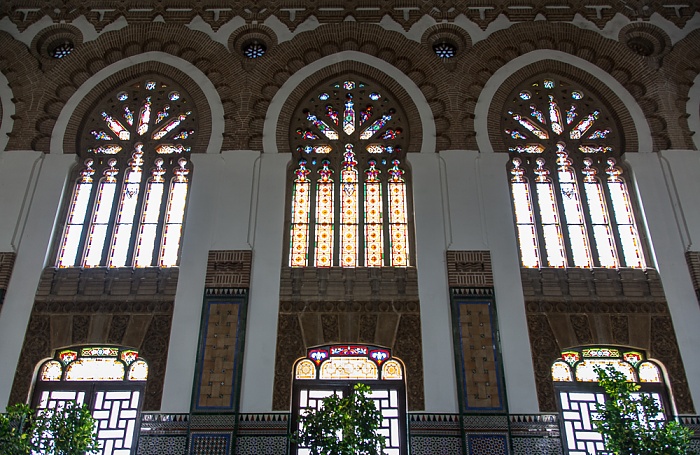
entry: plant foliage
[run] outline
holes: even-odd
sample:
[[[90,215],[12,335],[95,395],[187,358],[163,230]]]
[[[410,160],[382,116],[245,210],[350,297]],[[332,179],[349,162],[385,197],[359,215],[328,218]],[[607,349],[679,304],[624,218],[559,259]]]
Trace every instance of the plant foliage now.
[[[99,451],[99,447],[96,437],[96,427],[95,422],[88,408],[69,400],[63,407],[56,409],[46,409],[38,410],[35,414],[29,406],[19,404],[8,407],[6,415],[0,415],[0,446],[2,455],[27,455],[31,453],[50,455],[74,455],[93,454]]]
[[[691,431],[675,421],[666,421],[660,402],[648,393],[639,393],[639,384],[628,382],[623,374],[612,368],[596,368],[600,383],[607,396],[604,404],[597,404],[598,419],[594,420],[597,429],[604,437],[606,450],[615,455],[685,455],[689,453]]]
[[[368,396],[370,389],[366,384],[356,384],[350,394],[342,398],[334,394],[323,399],[321,409],[314,411],[309,411],[300,418],[300,430],[291,438],[298,444],[309,449],[312,455],[379,455],[384,453],[385,437],[378,433],[382,420],[381,412],[377,409],[373,400]]]

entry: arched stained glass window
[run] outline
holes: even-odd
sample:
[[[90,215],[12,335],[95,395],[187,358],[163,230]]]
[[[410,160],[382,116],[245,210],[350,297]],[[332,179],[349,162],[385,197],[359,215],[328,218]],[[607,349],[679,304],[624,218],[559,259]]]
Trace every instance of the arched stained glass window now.
[[[513,206],[523,267],[625,267],[644,268],[645,264],[641,237],[636,224],[631,197],[619,163],[623,147],[615,127],[594,95],[565,82],[552,79],[535,79],[515,91],[503,120],[504,139],[511,155],[509,166]]]
[[[640,393],[648,393],[659,402],[666,415],[658,418],[668,418],[670,414],[668,406],[664,406],[667,395],[660,367],[655,363],[647,359],[644,352],[635,350],[604,346],[575,348],[562,352],[562,356],[552,364],[551,372],[557,394],[557,399],[562,415],[562,426],[565,443],[566,453],[570,455],[601,455],[605,454],[602,435],[596,431],[593,421],[595,417],[597,404],[605,403],[605,397],[602,388],[598,386],[598,377],[595,367],[613,368],[624,375],[628,381],[640,384]]]
[[[342,396],[350,391],[355,384],[360,383],[369,385],[371,389],[370,397],[374,400],[377,407],[382,413],[383,419],[379,432],[386,437],[385,455],[403,455],[407,453],[406,428],[406,403],[404,367],[400,360],[393,358],[390,350],[376,346],[358,345],[331,345],[308,349],[306,357],[295,362],[294,373],[292,428],[299,426],[298,419],[306,410],[318,409],[323,398],[335,394]],[[293,446],[293,453],[300,455],[309,454],[309,449]]]
[[[32,405],[40,409],[62,408],[69,400],[88,406],[97,423],[97,438],[103,455],[123,455],[135,453],[137,437],[140,425],[140,415],[148,373],[148,363],[139,357],[137,350],[112,346],[77,346],[58,350],[52,359],[46,361],[39,367]]]
[[[139,82],[112,92],[94,110],[84,125],[85,133],[81,139],[79,155],[84,157],[71,195],[65,227],[60,242],[57,260],[57,267],[147,267],[151,266],[170,267],[177,266],[191,170],[188,158],[192,137],[196,131],[195,116],[185,93],[168,82],[152,79]]]
[[[388,91],[354,78],[327,84],[310,93],[295,114],[296,128],[291,133],[290,142],[293,146],[293,157],[289,262],[290,267],[383,267],[387,266],[402,267],[411,265],[409,237],[409,196],[403,150],[403,115]]]

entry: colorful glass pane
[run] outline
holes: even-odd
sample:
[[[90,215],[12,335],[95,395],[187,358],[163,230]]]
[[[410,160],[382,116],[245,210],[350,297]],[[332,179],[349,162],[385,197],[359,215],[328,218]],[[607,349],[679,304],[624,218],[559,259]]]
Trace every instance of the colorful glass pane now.
[[[540,139],[545,140],[549,138],[549,136],[547,132],[543,130],[533,123],[528,119],[518,114],[513,114],[511,111],[512,118]]]
[[[126,121],[129,126],[133,126],[134,122],[134,114],[129,107],[130,106],[124,106],[124,110],[123,117]]]
[[[367,140],[371,138],[378,131],[385,126],[387,122],[391,120],[392,116],[391,112],[384,115],[379,119],[376,120],[369,126],[360,134],[360,140]]]
[[[374,380],[378,379],[378,372],[377,365],[372,361],[364,357],[331,357],[320,366],[319,379],[331,379],[335,380],[342,379],[355,379]]]
[[[576,140],[581,139],[586,133],[593,125],[598,118],[600,113],[600,112],[596,110],[584,118],[571,130],[570,134],[570,138]]]
[[[556,200],[552,183],[548,176],[549,172],[544,166],[544,160],[538,159],[538,169],[534,170],[537,175],[536,182],[536,190],[541,223],[544,235],[546,253],[549,267],[565,267],[566,262]]]
[[[644,355],[642,353],[638,352],[625,352],[623,355],[624,360],[625,360],[635,366],[639,363],[644,359]]]
[[[174,129],[178,127],[192,112],[188,111],[171,120],[159,129],[152,134],[152,139],[159,140],[163,138],[170,132]]]
[[[140,110],[139,115],[139,119],[137,131],[139,135],[145,134],[148,130],[150,120],[151,112],[151,98],[147,97],[143,105]]]
[[[148,376],[148,365],[145,361],[141,360],[136,360],[130,367],[127,376],[127,380],[132,381],[146,381]]]
[[[559,143],[558,146],[557,157],[559,186],[564,210],[564,217],[566,221],[569,237],[570,246],[572,253],[575,267],[592,267],[591,259],[586,228],[584,224],[584,218],[576,176],[572,168],[568,155],[564,149],[563,144]]]
[[[564,132],[561,113],[557,103],[553,96],[549,94],[549,104],[550,126],[551,129],[555,134],[560,135]]]
[[[157,231],[165,185],[163,177],[165,171],[162,167],[164,161],[160,159],[156,161],[156,167],[152,171],[152,177],[147,184],[144,199],[136,248],[134,265],[137,267],[145,267],[150,266],[153,260],[153,253],[155,246]]]
[[[589,159],[584,159],[585,166],[583,170],[584,176],[584,186],[594,237],[594,241],[598,255],[598,259],[601,267],[617,268],[618,264],[617,253],[611,227],[609,221],[608,211],[602,186],[596,176],[597,171],[590,166],[594,163]]]
[[[566,362],[562,361],[557,361],[552,364],[551,370],[552,380],[556,382],[569,382],[573,381],[573,374],[570,366]]]
[[[294,183],[292,206],[292,223],[290,235],[290,266],[296,267],[307,266],[308,235],[310,203],[310,194],[311,184],[307,177],[310,172],[306,167],[306,160],[300,160],[299,167],[296,171],[297,178]]]
[[[339,138],[338,133],[329,126],[324,122],[316,117],[316,116],[308,112],[307,118],[310,122],[324,134],[328,139],[332,140],[336,140]]]
[[[523,176],[525,171],[520,167],[522,161],[516,158],[512,160],[513,166],[511,172],[513,176],[511,180],[511,189],[520,249],[523,267],[539,267],[540,263],[536,232],[534,222],[533,206],[530,194],[530,186]]]
[[[119,139],[123,141],[129,140],[130,135],[129,131],[125,128],[123,124],[109,115],[105,112],[102,112],[102,117],[105,122],[111,131],[116,134]]]
[[[105,140],[105,141],[109,140],[113,140],[112,136],[111,136],[104,131],[102,130],[98,131],[94,130],[90,132],[92,133],[96,140]]]
[[[92,191],[93,181],[92,176],[95,171],[91,167],[94,162],[91,158],[85,161],[86,168],[81,172],[82,176],[78,181],[75,187],[69,210],[64,234],[59,253],[58,264],[59,267],[69,267],[74,266],[89,206],[89,202]]]
[[[404,171],[398,167],[399,161],[394,159],[392,168],[388,171],[391,176],[389,183],[389,218],[390,232],[391,254],[391,265],[397,267],[409,266],[408,229],[408,214],[406,192],[406,185],[402,176]]]
[[[304,360],[299,361],[296,367],[295,372],[295,378],[304,380],[307,379],[316,379],[316,367],[312,361],[307,359],[302,359]]]
[[[537,109],[538,108],[534,105],[530,106],[531,110],[531,114],[530,115],[536,119],[541,123],[546,125],[546,121],[543,112]]]
[[[343,122],[343,130],[346,135],[351,135],[355,130],[355,114],[354,103],[352,100],[352,96],[348,93],[345,105],[344,115]]]
[[[116,195],[117,183],[111,172],[100,182],[96,199],[90,229],[85,250],[85,258],[83,264],[84,267],[92,267],[100,265],[104,248],[108,225],[110,218],[114,200]],[[113,167],[108,169],[116,174],[116,169]]]
[[[329,162],[324,160],[323,166],[319,173],[321,177],[317,185],[316,196],[316,223],[315,227],[316,235],[315,266],[320,267],[329,267],[332,265],[333,253],[333,242],[334,238],[333,234],[334,224],[334,184],[330,176],[333,171],[328,168]]]
[[[162,110],[157,113],[157,116],[155,121],[156,125],[169,116],[168,112],[166,112],[170,109],[170,105],[165,105]]]
[[[582,349],[583,357],[587,358],[596,357],[617,358],[621,357],[619,350],[611,348],[601,348],[598,347],[594,348]]]
[[[123,267],[126,263],[126,259],[131,239],[134,220],[139,197],[142,176],[143,152],[137,143],[137,149],[132,156],[129,167],[126,172],[121,194],[119,206],[116,214],[115,227],[108,262],[108,267]]]
[[[365,229],[365,265],[369,267],[379,266],[383,266],[383,237],[382,222],[383,218],[382,207],[382,203],[381,184],[377,177],[379,171],[374,168],[375,163],[370,160],[371,168],[366,172],[367,176],[365,186],[364,217]]]
[[[575,119],[577,115],[576,111],[576,107],[577,106],[573,105],[567,110],[566,115],[566,119],[567,125],[570,125]]]
[[[297,129],[296,132],[302,139],[307,140],[315,140],[319,139],[319,136],[314,133],[310,130],[306,129],[307,130]]]
[[[66,367],[65,381],[119,381],[124,379],[125,371],[124,364],[115,358],[80,358]]]
[[[575,372],[576,380],[580,382],[598,382],[598,376],[596,372],[596,368],[600,368],[604,369],[611,367],[623,374],[628,382],[636,382],[636,375],[632,366],[623,360],[614,358],[606,359],[595,359],[587,358],[576,365]]]
[[[579,146],[579,150],[584,153],[588,154],[599,153],[610,153],[613,151],[612,147],[604,146],[596,146],[598,147],[589,146],[581,145],[583,146]]]
[[[403,371],[401,365],[398,361],[394,360],[389,360],[382,365],[381,374],[381,380],[398,380],[403,379]]]
[[[652,363],[647,361],[640,364],[638,368],[639,374],[639,378],[640,382],[647,383],[658,383],[662,382],[662,378],[661,373],[659,369],[656,365]]]
[[[356,168],[357,164],[355,160],[355,155],[351,144],[346,144],[341,181],[341,196],[342,200],[341,209],[341,243],[340,247],[341,255],[341,266],[346,267],[353,267],[357,266],[358,232],[359,214],[358,183],[358,172]]]
[[[327,106],[326,107],[326,113],[327,117],[331,120],[333,124],[338,125],[339,125],[339,114],[337,110],[332,107],[334,106],[329,105]]]
[[[539,154],[545,152],[545,147],[539,144],[529,144],[525,146],[519,145],[515,147],[509,147],[509,151],[518,153]]]
[[[360,112],[360,125],[364,124],[372,115],[373,106],[369,105],[365,109]]]
[[[604,130],[597,130],[593,132],[589,137],[588,135],[588,139],[605,139],[610,132],[609,128]]]
[[[60,381],[62,376],[63,371],[60,361],[52,360],[45,363],[42,367],[38,378],[42,381]]]

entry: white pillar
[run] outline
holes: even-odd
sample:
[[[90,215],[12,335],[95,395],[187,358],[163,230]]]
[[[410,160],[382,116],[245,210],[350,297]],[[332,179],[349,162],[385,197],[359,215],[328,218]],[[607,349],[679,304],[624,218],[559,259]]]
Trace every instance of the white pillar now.
[[[254,163],[260,153],[250,151],[232,151],[219,154],[201,154],[191,155],[194,169],[182,245],[178,283],[174,308],[161,410],[165,412],[189,412],[193,387],[209,249],[251,249],[247,242]]]
[[[672,195],[677,196],[679,205],[678,218],[679,229],[686,249],[692,251],[700,251],[700,197],[700,180],[698,176],[700,169],[700,157],[697,150],[667,150],[659,153],[661,164],[664,169],[668,188]]]
[[[508,154],[480,154],[476,159],[481,199],[481,211],[492,261],[496,305],[498,316],[502,355],[509,412],[515,414],[538,413],[539,409],[521,279],[519,255],[515,232],[511,198],[506,167]],[[479,216],[479,211],[474,207],[474,216]]]
[[[254,208],[252,229],[250,241],[253,246],[253,259],[247,321],[245,351],[242,380],[241,403],[241,413],[271,412],[272,404],[280,289],[281,268],[282,264],[285,210],[285,187],[287,180],[287,166],[290,160],[290,154],[262,154],[256,165],[255,174],[256,180],[251,204]]]
[[[75,155],[45,155],[38,152],[21,151],[3,154],[3,158],[0,164],[0,179],[16,183],[16,187],[3,194],[1,209],[8,208],[10,218],[16,221],[22,218],[18,212],[15,197],[22,200],[29,213],[25,223],[20,223],[17,232],[13,237],[17,253],[16,260],[0,317],[0,400],[0,413],[8,401],[14,379],[15,369],[18,361],[41,273],[46,264],[52,262],[53,258],[47,258],[57,213],[64,193],[66,180],[70,168],[75,162]],[[11,155],[14,153],[26,154],[26,158]],[[36,180],[32,180],[31,176],[35,176]]]
[[[686,247],[681,235],[682,223],[679,223],[681,211],[675,210],[668,190],[669,180],[665,179],[660,159],[657,154],[626,153],[625,158],[632,168],[635,183],[646,219],[646,226],[651,240],[651,244],[671,315],[691,395],[697,407],[700,402],[700,331],[700,310],[684,255]],[[676,165],[687,166],[691,169],[680,169],[674,166],[673,173],[684,184],[689,184],[688,189],[689,193],[684,197],[689,210],[683,212],[688,216],[696,216],[690,211],[697,210],[697,192],[691,192],[698,182],[690,182],[687,172],[693,169],[698,170],[697,164],[690,165],[687,161],[673,159]],[[674,153],[664,151],[664,156],[673,157]],[[690,196],[694,197],[696,201],[687,201]],[[685,191],[684,186],[678,189]]]
[[[425,412],[458,412],[458,407],[455,368],[446,263],[446,226],[445,219],[446,209],[442,192],[441,159],[438,154],[411,154],[408,158],[411,167],[416,245],[415,250],[420,304],[422,348],[424,378]]]

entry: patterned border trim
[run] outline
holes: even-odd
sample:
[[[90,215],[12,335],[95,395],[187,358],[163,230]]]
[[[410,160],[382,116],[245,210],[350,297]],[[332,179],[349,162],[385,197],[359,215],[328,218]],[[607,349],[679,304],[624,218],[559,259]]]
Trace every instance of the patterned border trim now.
[[[488,251],[446,251],[448,278],[448,285],[451,287],[493,287],[494,283],[490,252]]]
[[[225,287],[229,288],[234,287],[248,288],[250,285],[250,281],[252,258],[252,251],[244,250],[213,250],[209,251],[205,286],[214,288],[217,287]]]
[[[700,252],[693,251],[689,251],[685,253],[686,259],[688,265],[692,280],[695,291],[699,301],[700,301]]]

